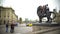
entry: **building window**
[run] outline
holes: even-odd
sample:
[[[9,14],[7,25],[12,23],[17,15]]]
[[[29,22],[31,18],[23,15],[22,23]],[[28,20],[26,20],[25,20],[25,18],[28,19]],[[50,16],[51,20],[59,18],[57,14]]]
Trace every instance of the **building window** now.
[[[1,10],[0,12],[0,17],[1,15]]]
[[[9,16],[8,15],[8,17],[9,17]]]
[[[0,19],[0,26],[2,22]]]
[[[1,19],[1,15],[0,17]]]
[[[4,19],[4,24],[6,24],[6,21]]]
[[[6,16],[3,17],[6,18]]]
[[[9,19],[8,22],[9,24]]]

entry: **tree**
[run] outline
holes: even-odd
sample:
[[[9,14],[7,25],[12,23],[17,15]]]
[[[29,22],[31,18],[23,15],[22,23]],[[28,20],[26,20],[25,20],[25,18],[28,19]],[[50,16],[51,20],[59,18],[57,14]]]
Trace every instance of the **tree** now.
[[[59,12],[60,14],[60,9]]]
[[[22,23],[22,18],[20,16],[19,23]]]
[[[53,9],[53,12],[57,13],[57,9]]]

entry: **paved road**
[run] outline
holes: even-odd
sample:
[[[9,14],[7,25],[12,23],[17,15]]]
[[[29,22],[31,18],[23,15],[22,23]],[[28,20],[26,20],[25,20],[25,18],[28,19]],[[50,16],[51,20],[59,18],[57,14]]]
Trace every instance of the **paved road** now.
[[[10,27],[8,33],[5,32],[5,25],[0,25],[0,34],[35,34],[33,33],[32,33],[32,29],[33,31],[32,27],[26,27],[26,24],[19,24],[18,27],[15,27],[15,32],[14,33],[10,33]],[[44,31],[46,30],[38,31],[37,31],[34,33],[38,32],[40,32],[36,34],[60,34],[60,29],[57,30],[44,33],[39,33]],[[30,33],[28,33],[28,32],[29,32]]]
[[[25,24],[21,24],[17,27],[15,27],[15,32],[14,33],[10,33],[10,26],[9,29],[8,33],[5,32],[5,28],[6,29],[4,25],[1,25],[0,28],[0,34],[23,34],[28,32],[32,32],[32,27],[26,27],[26,25]]]

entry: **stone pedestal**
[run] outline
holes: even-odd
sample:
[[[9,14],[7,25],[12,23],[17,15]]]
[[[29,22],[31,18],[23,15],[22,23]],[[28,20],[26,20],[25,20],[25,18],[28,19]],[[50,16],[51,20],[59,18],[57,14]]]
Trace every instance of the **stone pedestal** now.
[[[55,24],[45,23],[35,23],[34,25],[33,23],[32,29],[33,27],[33,31],[37,31],[47,29],[53,28],[59,26],[59,24]]]
[[[51,28],[53,27],[43,26],[33,26],[33,31],[37,31],[47,29]]]

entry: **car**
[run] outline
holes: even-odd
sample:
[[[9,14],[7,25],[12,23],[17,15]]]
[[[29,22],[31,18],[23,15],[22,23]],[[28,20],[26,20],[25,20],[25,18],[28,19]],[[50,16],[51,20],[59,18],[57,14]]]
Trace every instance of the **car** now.
[[[34,25],[31,23],[30,23],[25,26],[30,26],[30,27]]]

